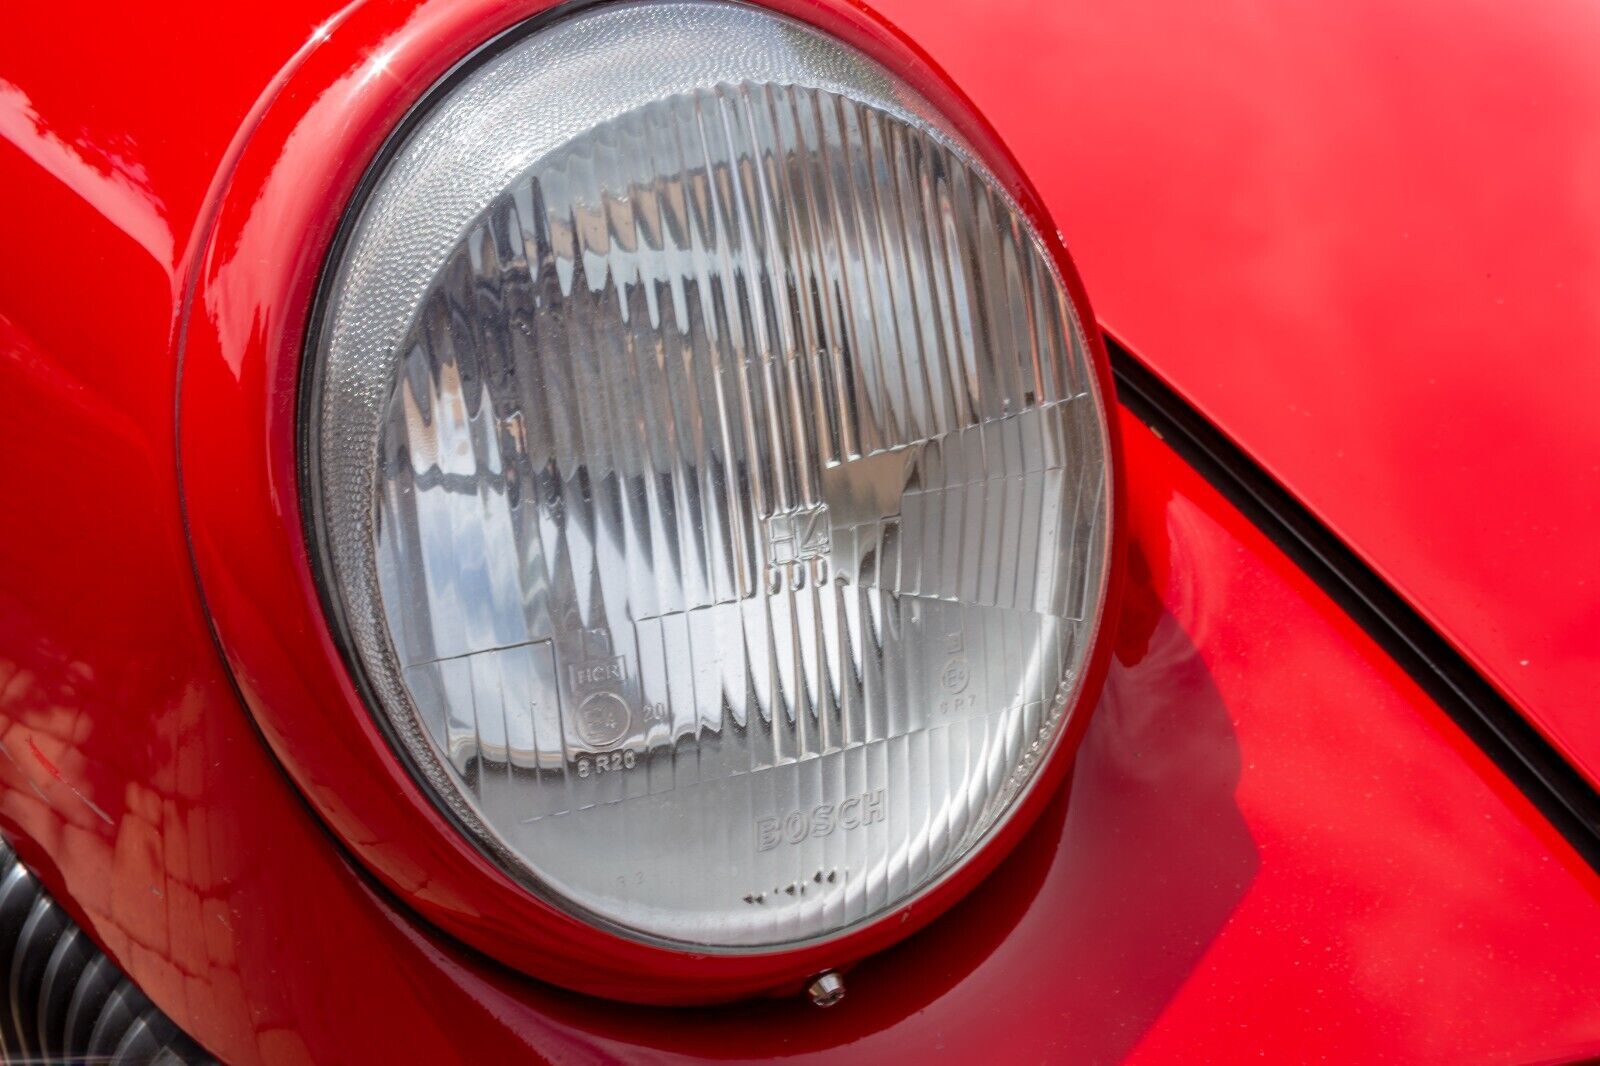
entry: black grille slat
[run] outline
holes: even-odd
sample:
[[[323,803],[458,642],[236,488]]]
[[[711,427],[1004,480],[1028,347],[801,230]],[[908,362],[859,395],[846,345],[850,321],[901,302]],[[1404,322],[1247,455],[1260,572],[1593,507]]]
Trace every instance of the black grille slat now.
[[[120,978],[115,965],[104,954],[96,954],[87,967],[70,997],[66,1015],[62,1043],[64,1058],[76,1061],[86,1055],[92,1033],[99,1016]]]
[[[95,1022],[88,1041],[87,1056],[93,1059],[109,1059],[116,1052],[124,1037],[150,1006],[149,1002],[130,980],[123,976],[107,999]]]
[[[41,1056],[66,1056],[65,1038],[69,1005],[87,967],[100,954],[77,925],[71,925],[55,945],[41,981],[37,1020]]]
[[[112,1056],[113,1063],[183,1063],[182,1059],[173,1055],[171,1051],[172,1040],[177,1033],[175,1025],[153,1006],[149,1006],[132,1023],[118,1044]]]
[[[9,973],[9,962],[16,954],[21,933],[34,902],[40,894],[38,884],[28,871],[16,861],[9,845],[0,844],[0,866],[4,867],[0,880],[0,973]],[[19,1057],[22,1043],[18,1024],[10,1009],[0,1011],[0,1039],[9,1058]]]
[[[87,1058],[118,1063],[199,1063],[212,1061],[126,977],[21,864],[9,844],[0,839],[0,973],[6,980],[5,996],[0,996],[0,1052],[7,1061],[77,1062]]]
[[[47,895],[41,892],[36,899],[20,935],[12,960],[9,978],[9,1004],[17,1033],[20,1058],[42,1057],[41,1034],[26,1021],[38,1018],[38,1006],[45,970],[56,945],[71,922],[62,909]]]

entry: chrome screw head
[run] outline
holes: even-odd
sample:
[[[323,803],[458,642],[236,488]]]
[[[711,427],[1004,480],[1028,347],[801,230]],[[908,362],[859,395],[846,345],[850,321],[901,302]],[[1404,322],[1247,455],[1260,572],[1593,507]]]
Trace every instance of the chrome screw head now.
[[[835,971],[827,971],[816,977],[808,987],[808,995],[815,1006],[825,1008],[835,1005],[844,998],[846,990],[842,977]]]

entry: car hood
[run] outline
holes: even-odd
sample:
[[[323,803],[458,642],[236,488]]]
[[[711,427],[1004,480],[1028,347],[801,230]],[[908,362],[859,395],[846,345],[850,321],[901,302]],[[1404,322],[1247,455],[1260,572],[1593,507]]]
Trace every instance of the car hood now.
[[[1595,783],[1600,773],[1600,508],[1600,62],[1600,9],[1585,0],[1529,5],[1471,2],[1275,4],[1265,2],[1076,4],[933,5],[889,0],[877,6],[946,68],[994,124],[1039,188],[1080,268],[1101,323],[1266,468],[1397,589]]]

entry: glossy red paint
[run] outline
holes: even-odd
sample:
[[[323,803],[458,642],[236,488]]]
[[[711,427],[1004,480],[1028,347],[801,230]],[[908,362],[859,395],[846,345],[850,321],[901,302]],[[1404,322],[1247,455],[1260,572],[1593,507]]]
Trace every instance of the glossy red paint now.
[[[302,529],[297,393],[311,305],[345,205],[402,114],[460,58],[544,4],[433,0],[413,6],[370,4],[332,28],[264,112],[227,184],[214,232],[208,240],[186,329],[180,402],[182,479],[191,544],[211,617],[243,696],[281,763],[354,855],[433,923],[509,965],[566,987],[637,1002],[703,1002],[798,990],[819,971],[844,967],[918,929],[972,888],[1013,846],[1063,779],[1110,658],[1111,623],[1102,626],[1087,665],[1083,713],[1075,713],[1029,792],[988,843],[942,881],[871,925],[825,943],[779,953],[694,953],[624,939],[601,931],[533,896],[467,841],[399,762],[354,688],[322,609]],[[818,19],[918,85],[980,146],[993,138],[955,95],[881,24],[834,5],[789,5],[799,15]],[[1028,186],[996,146],[987,156],[1009,189],[1054,240]],[[1071,263],[1058,245],[1058,262],[1084,318],[1093,321]],[[1109,369],[1097,335],[1092,343],[1103,397],[1113,393]],[[1116,604],[1119,566],[1112,565],[1110,605]]]
[[[1137,557],[1122,645],[1071,785],[1005,865],[933,928],[855,970],[847,1004],[823,1015],[789,1001],[698,1011],[617,1008],[517,978],[426,930],[352,867],[268,756],[210,644],[179,521],[172,408],[180,282],[193,265],[213,181],[266,86],[328,13],[325,4],[245,10],[174,1],[153,12],[92,2],[6,10],[0,52],[0,203],[0,283],[0,746],[0,823],[52,889],[162,1007],[226,1061],[478,1059],[517,1055],[752,1058],[849,1050],[861,1058],[903,1061],[907,1054],[1224,1060],[1262,1053],[1301,1058],[1307,1046],[1343,1059],[1573,1058],[1600,1052],[1600,1023],[1592,997],[1600,930],[1597,880],[1479,752],[1293,567],[1146,432],[1128,428],[1129,521]],[[1102,308],[1131,308],[1165,215],[1136,226],[1142,186],[1101,188],[1093,210],[1066,203],[1104,153],[1104,128],[1080,127],[1090,149],[1040,165],[1040,109],[991,105],[1005,71],[989,62],[989,82],[959,70],[962,53],[992,48],[958,4],[921,7],[970,32],[958,47],[910,11],[896,13],[979,100],[1020,155],[1074,243]],[[1125,236],[1143,240],[1141,258],[1121,260],[1088,215],[1118,206]],[[1174,6],[1155,21],[1130,6],[1124,39],[1148,44],[1151,28],[1188,17]],[[1152,362],[1180,349],[1123,329]],[[1040,17],[1029,39],[1041,49],[1062,30]],[[1174,26],[1163,55],[1185,55],[1187,26]],[[1463,13],[1429,45],[1473,33]],[[1083,9],[1084,26],[1119,17]],[[1195,310],[1165,289],[1163,306]]]
[[[1564,1058],[1600,1052],[1600,1008],[1586,992],[1600,972],[1600,883],[1520,795],[1390,661],[1271,545],[1147,431],[1126,422],[1133,563],[1116,664],[1067,789],[1005,865],[934,927],[855,969],[846,1005],[824,1014],[792,1000],[699,1010],[624,1009],[520,979],[428,932],[355,873],[270,763],[225,690],[201,688],[161,734],[175,738],[148,786],[121,777],[148,767],[110,764],[105,753],[130,735],[103,703],[82,714],[81,671],[37,659],[4,704],[4,825],[160,1004],[227,1061],[648,1057],[665,1061],[820,1056],[846,1050],[858,1061],[903,1061],[906,1055],[1226,1060],[1258,1054],[1298,1057],[1309,1040],[1336,1059]],[[110,846],[68,792],[30,791],[47,777],[21,763],[22,737],[40,746],[109,811],[116,826]]]
[[[1600,677],[1600,211],[1600,7],[1583,0],[1523,5],[1477,0],[1287,4],[1242,0],[1187,5],[1151,0],[1112,4],[1040,4],[1017,0],[963,6],[884,0],[878,8],[925,47],[999,129],[1059,221],[1104,323],[1284,483],[1394,585],[1591,778],[1600,783],[1600,716],[1592,712]]]

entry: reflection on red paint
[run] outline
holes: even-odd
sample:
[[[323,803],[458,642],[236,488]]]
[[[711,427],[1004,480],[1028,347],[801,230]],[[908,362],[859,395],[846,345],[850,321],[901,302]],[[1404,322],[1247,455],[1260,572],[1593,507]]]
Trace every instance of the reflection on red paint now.
[[[20,87],[0,77],[0,138],[8,141],[42,169],[63,183],[98,213],[119,220],[119,227],[167,271],[175,270],[173,236],[165,218],[165,207],[150,187],[149,176],[135,159],[127,158],[131,146],[107,144],[81,137],[69,141],[52,129]]]
[[[30,736],[27,741],[29,751],[51,776],[59,780],[61,779],[61,772],[44,754],[39,748],[32,737]]]

